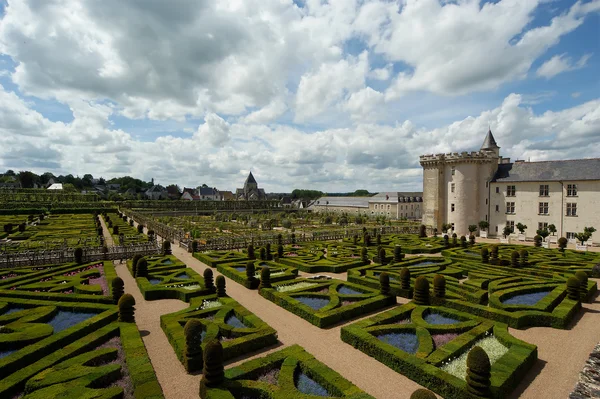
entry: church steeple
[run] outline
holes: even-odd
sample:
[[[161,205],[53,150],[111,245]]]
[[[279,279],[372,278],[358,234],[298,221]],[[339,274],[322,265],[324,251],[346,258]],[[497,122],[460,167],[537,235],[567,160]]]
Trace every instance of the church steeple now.
[[[497,144],[493,135],[491,131],[491,128],[489,128],[487,134],[481,147],[481,150],[496,150],[500,148]]]

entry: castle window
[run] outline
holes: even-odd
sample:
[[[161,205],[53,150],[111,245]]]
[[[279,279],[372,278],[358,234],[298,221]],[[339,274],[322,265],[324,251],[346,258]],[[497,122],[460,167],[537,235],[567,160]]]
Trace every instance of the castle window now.
[[[374,209],[378,209],[378,205],[376,203],[374,206]]]
[[[455,183],[451,183],[451,192],[454,193],[455,191]]]
[[[488,205],[488,199],[486,197],[486,205]]]
[[[566,216],[577,216],[577,203],[567,203],[567,211]]]
[[[567,232],[566,234],[566,238],[569,239],[575,239],[576,233],[572,232]]]
[[[499,205],[496,205],[495,207],[495,211],[498,212],[499,212]]]
[[[549,185],[540,185],[539,190],[539,196],[549,196]]]
[[[506,213],[509,214],[514,214],[515,212],[515,203],[513,202],[506,202]]]
[[[486,188],[488,188],[489,184],[488,180],[487,182],[486,180]]]
[[[541,215],[548,215],[549,209],[548,202],[540,202],[539,205],[539,212],[537,212]]]
[[[456,171],[454,166],[452,166],[451,169],[451,175],[453,176],[455,175],[455,171]]]
[[[548,222],[539,222],[538,225],[538,230],[547,230],[548,226]]]
[[[513,232],[515,228],[515,222],[513,221],[508,221],[507,220],[506,225],[510,227]]]
[[[499,188],[497,185],[496,190],[497,195],[500,191],[499,192]]]
[[[577,184],[568,184],[567,187],[567,196],[577,196]]]
[[[507,186],[507,192],[506,196],[515,196],[516,194],[516,186],[514,185],[511,185]]]
[[[451,212],[454,212],[455,210],[455,204],[451,204]]]

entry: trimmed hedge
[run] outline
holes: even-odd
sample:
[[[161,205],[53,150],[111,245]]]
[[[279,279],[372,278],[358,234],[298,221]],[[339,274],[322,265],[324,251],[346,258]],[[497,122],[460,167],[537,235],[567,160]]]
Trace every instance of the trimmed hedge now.
[[[271,283],[295,279],[298,275],[298,269],[275,262],[258,260],[251,261],[234,263],[226,263],[217,265],[217,269],[220,273],[238,283],[249,289],[257,289],[260,282],[260,271],[263,266],[268,266],[271,270]],[[252,262],[255,267],[255,278],[252,280],[249,279],[246,272],[246,266],[248,262]]]

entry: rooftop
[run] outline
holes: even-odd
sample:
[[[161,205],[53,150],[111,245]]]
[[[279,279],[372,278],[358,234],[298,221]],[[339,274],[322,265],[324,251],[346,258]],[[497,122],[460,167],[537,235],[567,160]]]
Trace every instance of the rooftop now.
[[[493,180],[497,182],[556,181],[600,180],[600,158],[585,159],[532,162],[517,162],[505,164],[499,164],[498,169]]]

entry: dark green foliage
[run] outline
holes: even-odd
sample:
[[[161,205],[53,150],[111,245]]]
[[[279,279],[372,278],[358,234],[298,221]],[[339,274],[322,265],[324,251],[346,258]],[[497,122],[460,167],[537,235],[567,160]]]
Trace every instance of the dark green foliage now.
[[[429,305],[429,282],[425,276],[418,276],[415,281],[413,301],[418,305]]]
[[[426,238],[427,236],[426,230],[426,226],[422,224],[419,229],[419,237],[422,238]]]
[[[410,271],[407,267],[403,267],[400,272],[401,287],[404,291],[410,289],[410,281],[411,275]]]
[[[483,264],[484,263],[489,263],[489,251],[487,247],[483,247],[481,250],[481,255]]]
[[[368,263],[368,252],[366,247],[363,247],[361,250],[361,258],[362,262],[367,263]]]
[[[210,290],[214,292],[215,290],[213,275],[213,270],[208,268],[204,270],[203,275],[205,288]]]
[[[582,301],[586,299],[588,292],[587,285],[588,287],[588,276],[586,272],[582,271],[578,271],[575,273],[575,277],[580,281],[580,296]]]
[[[518,268],[520,265],[520,256],[518,251],[514,250],[511,254],[511,266],[515,268]]]
[[[467,356],[467,373],[466,377],[467,385],[467,391],[475,395],[482,397],[490,397],[490,388],[491,366],[489,358],[486,352],[480,346],[475,346],[469,352]]]
[[[462,248],[466,248],[467,246],[467,241],[465,236],[463,234],[460,238],[461,246]]]
[[[207,343],[205,347],[203,361],[204,359],[203,376],[200,383],[200,398],[206,398],[207,396],[206,388],[216,387],[223,383],[224,379],[223,348],[221,343],[218,339],[213,339]]]
[[[377,234],[376,237],[376,244],[377,246],[381,246],[381,234]]]
[[[134,305],[135,305],[135,301],[134,297],[130,294],[125,294],[121,296],[118,302],[119,312],[118,317],[118,321],[123,322],[134,323],[135,321],[134,314],[135,310]]]
[[[450,244],[449,243],[449,238],[447,234],[446,233],[443,237],[444,247],[447,248],[448,248]]]
[[[119,233],[119,226],[113,226],[112,231],[114,235],[118,235]]]
[[[282,244],[278,244],[277,251],[277,255],[279,258],[283,257],[284,248]]]
[[[499,249],[498,245],[492,245],[490,251],[491,259],[497,262],[499,253]]]
[[[431,391],[426,389],[420,388],[422,389],[418,389],[411,394],[410,399],[437,399],[437,396]]]
[[[357,245],[358,239],[358,235],[354,235],[353,238],[353,245]]]
[[[270,268],[265,266],[261,269],[261,280],[258,288],[259,290],[263,288],[272,288],[270,276]]]
[[[557,242],[559,247],[559,250],[562,252],[564,252],[565,248],[567,247],[568,241],[565,237],[560,237]]]
[[[246,266],[246,276],[248,280],[253,281],[255,278],[255,269],[254,262],[250,261],[249,261]]]
[[[74,251],[74,258],[76,263],[78,264],[82,264],[83,262],[83,250],[81,247],[77,247]]]
[[[148,236],[148,240],[151,242],[155,241],[155,234],[154,230],[148,230],[147,234]]]
[[[103,231],[102,227],[99,227],[97,230],[97,235],[102,236],[103,236]]]
[[[294,233],[292,233],[291,236],[291,243],[294,244],[296,243],[296,237]]]
[[[145,227],[141,224],[138,224],[137,229],[138,234],[142,234],[143,233],[143,229]]]
[[[114,227],[113,226],[113,224],[111,220],[110,219],[107,223],[107,227],[110,228]]]
[[[437,298],[443,298],[445,297],[446,287],[446,281],[444,276],[439,274],[435,274],[433,280],[433,286],[434,296]]]
[[[383,265],[387,264],[387,262],[386,253],[384,248],[380,248],[378,255],[379,255],[379,262]]]
[[[171,244],[172,243],[168,240],[164,240],[162,244],[162,252],[163,256],[165,256],[172,255]]]
[[[129,224],[132,228],[134,225],[134,220],[132,219],[129,220]]]
[[[25,232],[26,228],[26,224],[24,223],[22,223],[18,225],[18,231],[22,233]],[[32,216],[31,214],[30,216]]]
[[[197,240],[193,240],[192,243],[192,252],[197,252],[198,250],[198,248],[199,244]]]
[[[202,323],[197,319],[191,319],[186,322],[184,329],[185,344],[184,361],[184,366],[187,372],[189,373],[201,370],[203,365],[203,352],[201,346]]]
[[[534,246],[537,247],[541,247],[542,239],[543,238],[539,235],[535,235],[537,236],[534,236]]]
[[[112,293],[113,303],[118,304],[120,298],[123,296],[124,292],[124,284],[123,280],[119,277],[117,276],[112,280],[111,285],[112,289]]]
[[[259,251],[259,258],[262,260],[266,260],[266,249],[263,247],[261,247]]]
[[[400,245],[396,245],[394,248],[394,262],[401,262],[404,257],[404,256],[402,253],[402,249]]]
[[[256,259],[255,254],[254,248],[252,244],[249,244],[247,248],[247,253],[248,259],[252,260]]]
[[[519,252],[520,258],[520,262],[522,267],[524,267],[528,265],[528,257],[529,253],[528,252],[526,249],[521,249]]]
[[[226,289],[225,285],[226,285],[225,277],[221,275],[220,275],[216,277],[216,288],[217,296],[219,297],[223,297],[227,296],[226,293]]]
[[[472,233],[470,236],[469,234],[469,245],[471,246],[475,245],[475,237]]]
[[[143,277],[147,278],[148,276],[148,263],[146,259],[142,257],[137,263],[137,269],[135,277]]]
[[[363,242],[365,246],[370,246],[371,244],[371,236],[369,234],[365,234],[363,238]]]
[[[271,245],[270,243],[267,243],[265,247],[266,255],[266,260],[272,260]]]
[[[277,236],[277,242],[278,246],[283,244],[283,238],[281,233],[280,232]]]
[[[132,274],[135,278],[137,271],[137,264],[142,257],[142,255],[138,254],[137,254],[133,256],[132,261]]]
[[[456,233],[453,233],[452,236],[452,246],[455,247],[458,245],[458,237]]]
[[[388,273],[386,272],[382,272],[379,277],[380,287],[380,291],[382,295],[390,295],[390,278]]]
[[[3,227],[4,232],[10,234],[12,232],[13,228],[13,224],[11,223],[5,223]]]
[[[577,301],[580,300],[580,289],[581,285],[580,281],[577,277],[571,276],[567,281],[567,296],[569,299]]]

